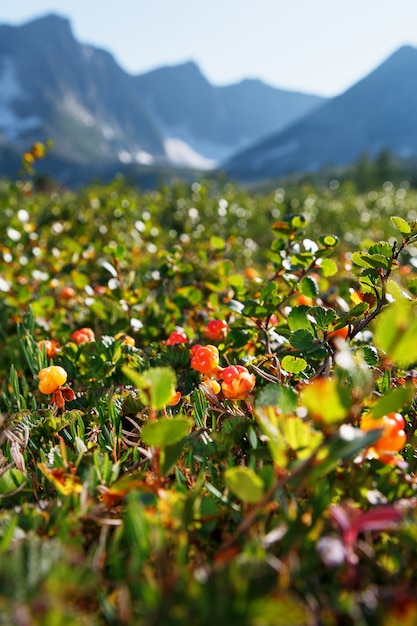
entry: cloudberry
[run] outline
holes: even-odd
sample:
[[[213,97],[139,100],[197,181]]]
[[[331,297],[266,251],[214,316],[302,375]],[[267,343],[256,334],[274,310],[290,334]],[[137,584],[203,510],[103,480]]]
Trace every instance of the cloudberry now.
[[[227,322],[223,320],[213,319],[208,322],[204,330],[204,335],[209,339],[215,341],[221,341],[225,339],[227,335],[228,331],[228,326]]]
[[[165,343],[168,345],[172,346],[178,344],[184,343],[188,343],[188,338],[184,330],[178,327],[175,331],[171,332],[171,333]]]
[[[239,365],[233,366],[233,365],[225,368],[222,373],[222,390],[225,397],[229,399],[237,399],[235,400],[245,399],[247,395],[255,386],[255,376],[248,371],[244,366]]]
[[[54,392],[62,385],[66,382],[67,378],[67,372],[62,367],[58,366],[51,366],[46,368],[41,369],[38,374],[39,380],[38,388],[40,392],[46,394],[50,394]]]
[[[204,346],[196,345],[191,348],[191,367],[200,373],[210,375],[218,371],[219,367],[219,353],[217,347],[209,344]]]
[[[73,341],[78,344],[95,341],[95,335],[92,329],[88,327],[85,327],[80,329],[73,332],[70,338]]]

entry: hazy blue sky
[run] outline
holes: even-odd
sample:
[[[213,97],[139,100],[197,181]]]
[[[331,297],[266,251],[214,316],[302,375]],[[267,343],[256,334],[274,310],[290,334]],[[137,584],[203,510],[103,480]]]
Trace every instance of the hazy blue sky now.
[[[48,12],[55,12],[70,18],[75,36],[81,41],[105,48],[111,52],[123,68],[132,73],[140,73],[159,66],[176,64],[191,59],[196,61],[207,78],[214,84],[228,84],[246,77],[259,78],[275,86],[325,95],[336,95],[363,77],[403,44],[417,45],[417,0],[115,0],[0,0],[0,22],[18,24]]]

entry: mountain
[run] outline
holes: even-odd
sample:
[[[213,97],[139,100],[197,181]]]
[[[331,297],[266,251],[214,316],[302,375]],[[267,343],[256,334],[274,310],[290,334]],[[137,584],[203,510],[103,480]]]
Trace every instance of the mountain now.
[[[53,140],[53,175],[69,180],[73,171],[119,171],[134,165],[156,167],[183,166],[211,168],[222,158],[295,120],[309,111],[323,100],[317,96],[287,92],[262,84],[258,81],[248,81],[225,87],[212,86],[193,62],[171,67],[160,68],[139,76],[133,76],[124,71],[108,52],[76,41],[67,18],[54,15],[47,15],[20,26],[0,25],[0,150],[21,154],[33,141]],[[8,161],[0,158],[0,165]],[[6,169],[1,172],[14,175]]]
[[[219,161],[241,148],[272,132],[282,130],[286,125],[303,116],[325,100],[317,95],[304,94],[274,88],[258,80],[246,79],[236,84],[225,86],[212,86],[202,74],[194,61],[177,66],[159,68],[135,78],[139,93],[153,113],[166,139],[167,151],[178,149],[184,144],[204,158]]]
[[[233,177],[245,180],[273,177],[295,173],[315,171],[326,165],[342,165],[350,164],[366,151],[371,157],[385,149],[401,157],[417,155],[417,48],[405,46],[399,49],[371,73],[342,94],[324,103],[298,121],[286,127],[282,132],[276,133],[233,156],[225,165],[226,171]]]
[[[119,67],[109,53],[89,46],[77,43],[72,34],[69,21],[60,17],[51,15],[31,22],[20,27],[0,26],[0,127],[3,143],[13,144],[20,148],[26,148],[29,142],[49,138],[54,140],[56,154],[76,163],[89,163],[92,159],[100,161],[123,160],[124,154],[135,155],[139,161],[165,157],[165,151],[162,137],[150,114],[136,92],[130,76]]]

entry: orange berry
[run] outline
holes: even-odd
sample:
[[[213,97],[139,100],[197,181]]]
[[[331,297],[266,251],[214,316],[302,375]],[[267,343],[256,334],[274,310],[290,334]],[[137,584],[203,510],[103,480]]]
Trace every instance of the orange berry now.
[[[360,428],[367,431],[381,428],[382,432],[380,438],[373,444],[370,450],[374,457],[379,458],[382,462],[387,463],[393,462],[393,454],[402,450],[406,443],[405,422],[404,417],[399,413],[394,412],[377,419],[373,419],[372,416],[366,415],[362,418]]]
[[[71,300],[76,297],[76,292],[74,288],[70,286],[64,286],[59,292],[58,297],[59,295],[60,300],[67,301]]]
[[[345,340],[347,339],[349,332],[349,326],[344,326],[328,333],[327,338],[332,344],[336,338],[339,338]]]
[[[70,338],[73,341],[78,344],[95,341],[95,335],[92,329],[88,327],[85,327],[80,329],[73,332]]]
[[[313,306],[314,302],[312,298],[301,294],[296,299],[296,304],[300,306],[302,305],[309,306]]]
[[[238,366],[229,366],[224,369],[222,373],[223,382],[222,383],[222,390],[225,397],[231,399],[245,399],[246,395],[255,387],[255,376],[248,371],[244,366],[236,365]]]
[[[46,368],[41,369],[38,374],[39,380],[38,388],[40,392],[46,394],[50,394],[54,392],[62,385],[66,382],[67,378],[67,373],[62,367],[58,366],[51,366]]]
[[[41,351],[45,346],[45,350],[47,358],[52,358],[56,355],[58,346],[57,342],[53,340],[42,340],[37,342],[38,345]]]
[[[218,371],[219,367],[219,353],[217,348],[212,345],[200,346],[202,345],[194,345],[191,350],[191,367],[201,373],[210,375]]]

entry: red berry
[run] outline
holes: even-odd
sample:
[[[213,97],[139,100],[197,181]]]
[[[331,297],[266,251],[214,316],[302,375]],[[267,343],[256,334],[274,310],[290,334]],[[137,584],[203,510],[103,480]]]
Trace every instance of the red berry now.
[[[178,344],[184,343],[188,343],[188,338],[185,332],[182,328],[177,328],[175,331],[171,332],[171,333],[165,343],[168,345],[172,346]]]
[[[215,341],[221,341],[225,339],[229,330],[227,322],[223,320],[214,319],[208,322],[204,330],[204,335],[209,339]]]

